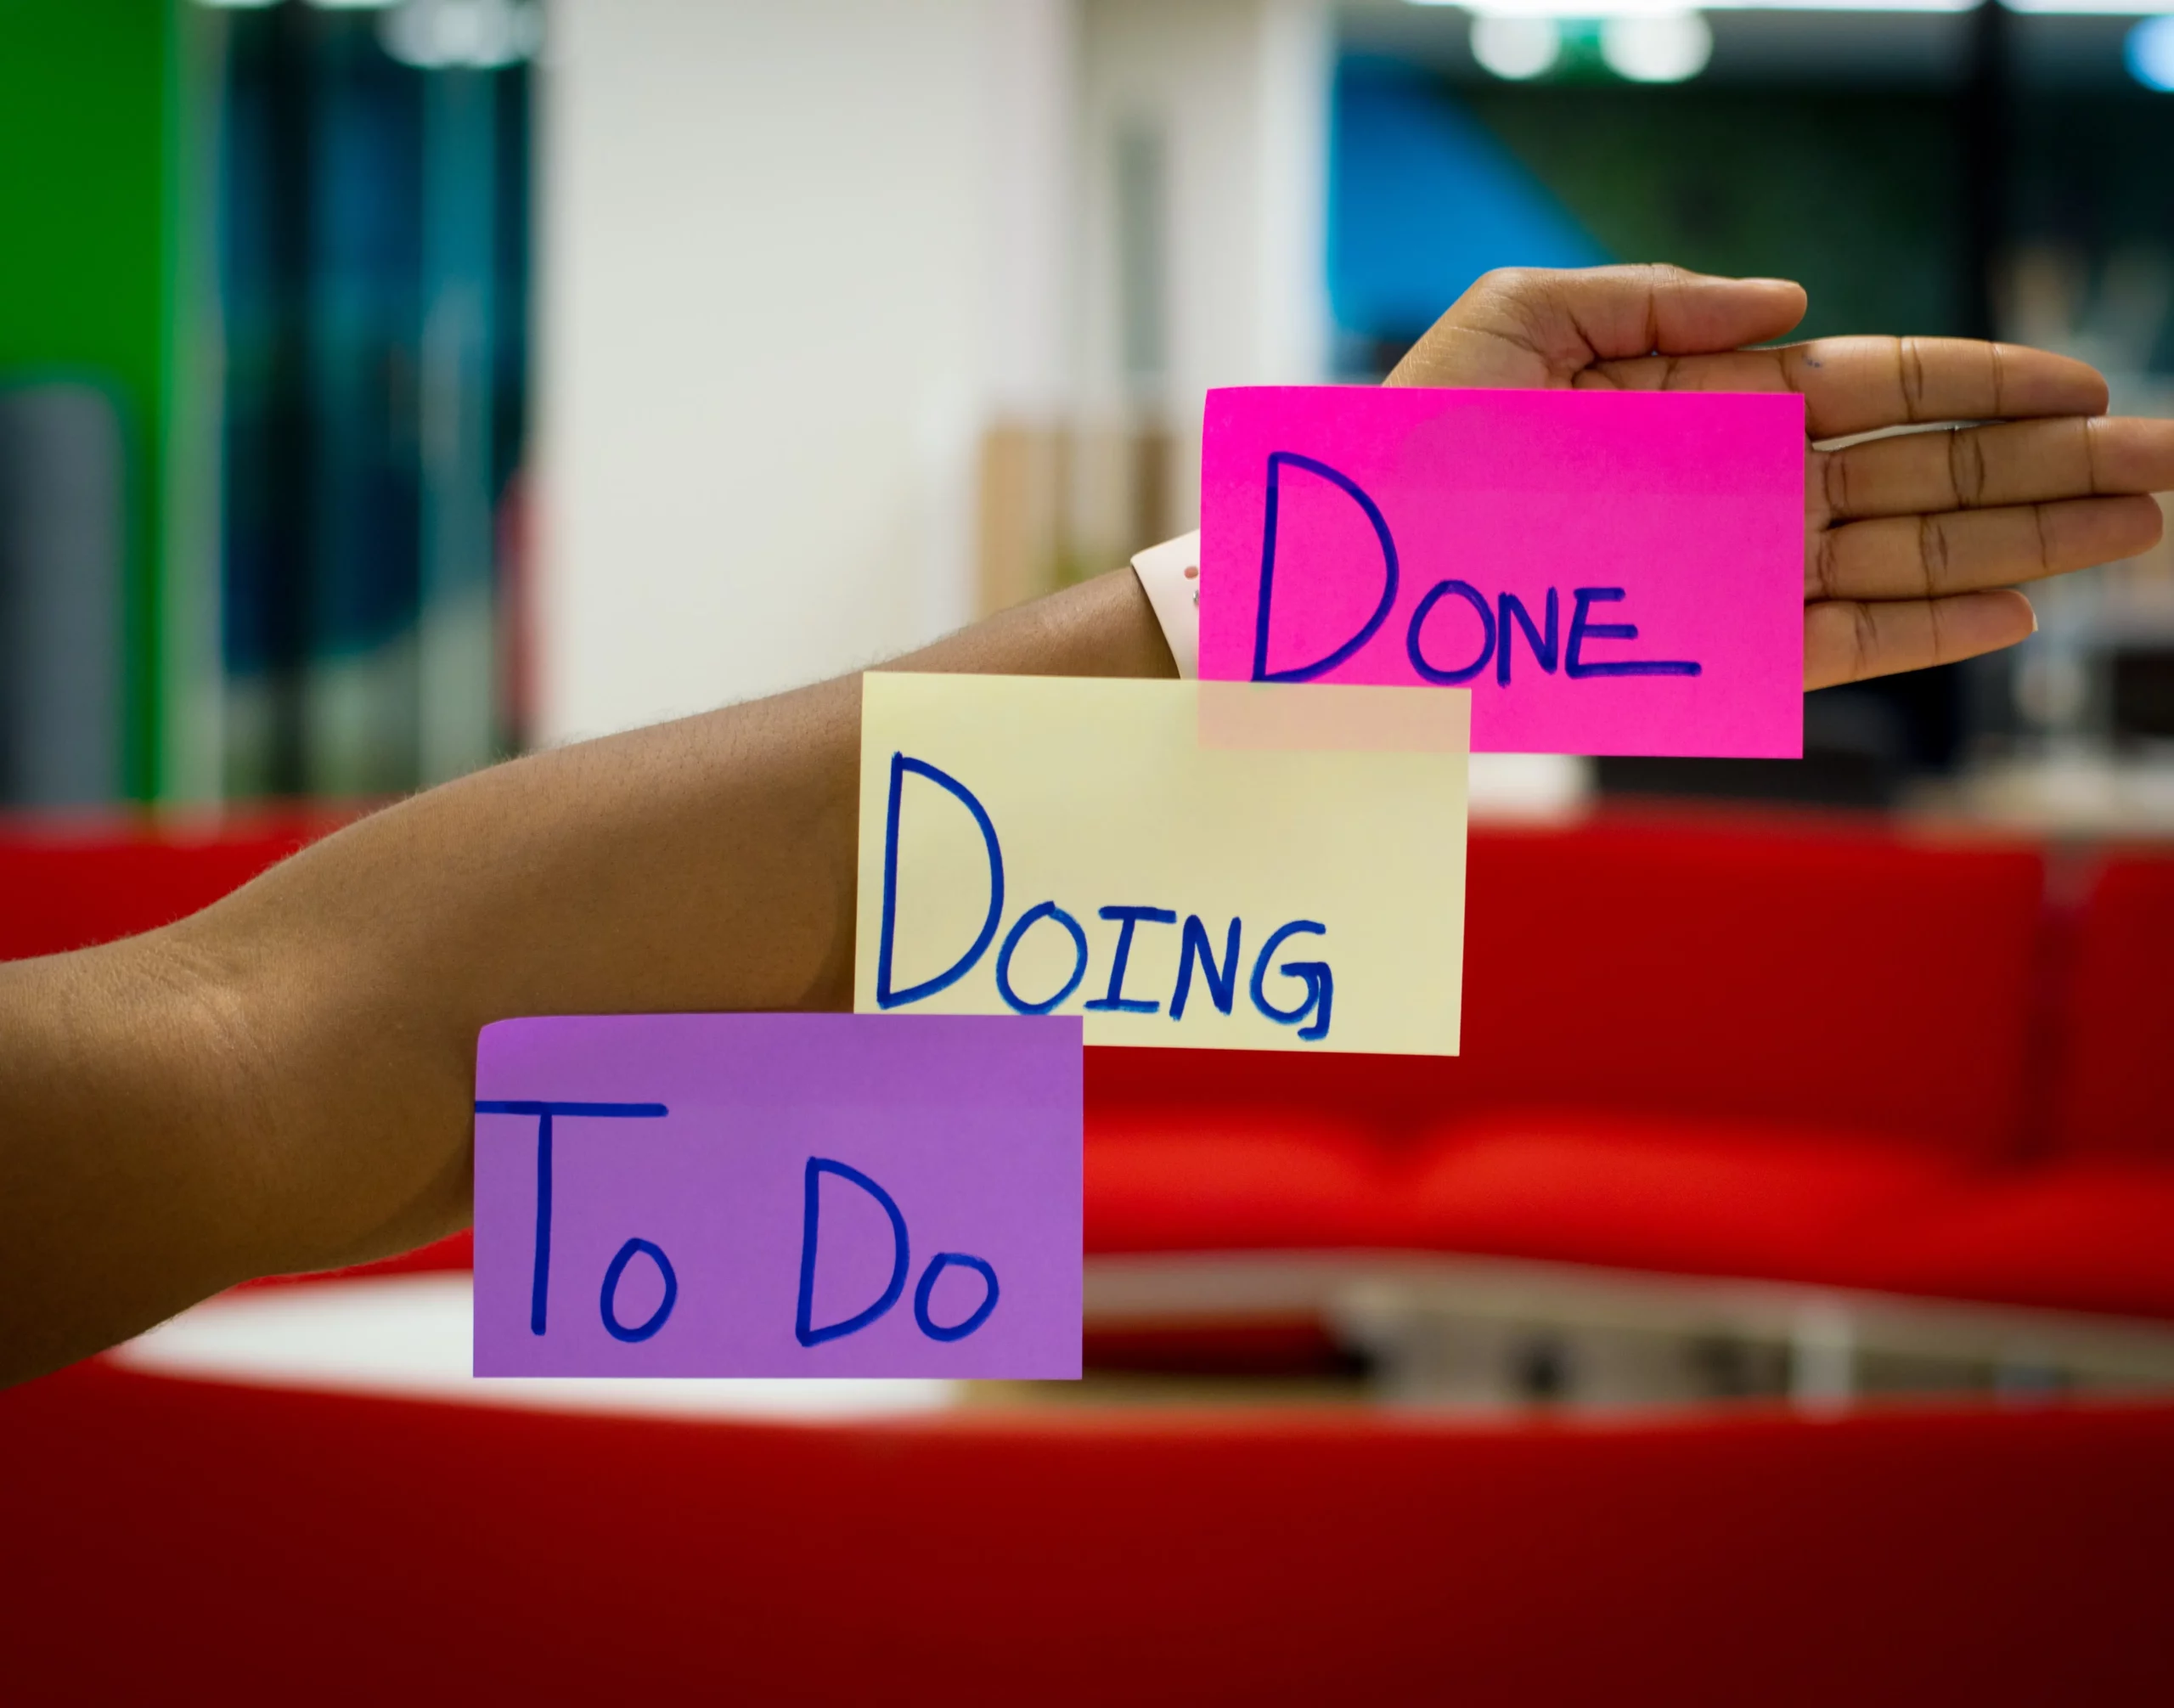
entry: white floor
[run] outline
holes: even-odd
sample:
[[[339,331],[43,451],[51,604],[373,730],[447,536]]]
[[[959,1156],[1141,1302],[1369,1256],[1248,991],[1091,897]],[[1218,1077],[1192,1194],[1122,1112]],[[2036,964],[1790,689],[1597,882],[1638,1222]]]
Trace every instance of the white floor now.
[[[471,1283],[468,1275],[448,1273],[321,1282],[245,1292],[214,1299],[147,1333],[109,1355],[125,1367],[152,1373],[261,1386],[369,1394],[489,1406],[819,1423],[935,1412],[958,1403],[960,1384],[935,1379],[733,1379],[476,1378],[471,1375]]]

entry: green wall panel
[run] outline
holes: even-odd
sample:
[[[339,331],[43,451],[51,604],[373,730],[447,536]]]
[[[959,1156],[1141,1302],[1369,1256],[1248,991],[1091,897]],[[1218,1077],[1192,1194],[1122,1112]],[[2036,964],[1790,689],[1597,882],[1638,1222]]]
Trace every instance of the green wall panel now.
[[[172,374],[177,10],[175,0],[0,0],[0,380],[60,373],[102,381],[116,395],[129,447],[131,490],[126,776],[130,793],[149,798],[159,784],[160,582]]]

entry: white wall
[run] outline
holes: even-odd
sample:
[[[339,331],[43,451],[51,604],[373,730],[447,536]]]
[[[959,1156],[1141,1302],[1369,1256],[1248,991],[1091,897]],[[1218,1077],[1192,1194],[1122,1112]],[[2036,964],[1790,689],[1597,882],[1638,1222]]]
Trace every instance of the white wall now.
[[[599,732],[764,692],[876,660],[964,622],[972,610],[976,448],[989,420],[1092,416],[1127,406],[1115,352],[1111,180],[1117,128],[1146,115],[1169,138],[1168,362],[1162,410],[1180,434],[1174,485],[1180,516],[1194,509],[1200,395],[1211,385],[1320,378],[1327,326],[1321,243],[1331,27],[1321,0],[555,0],[542,93],[540,733],[546,741]]]
[[[1204,392],[1219,385],[1318,382],[1326,377],[1329,330],[1325,230],[1332,20],[1319,0],[1084,0],[1082,41],[1082,297],[1079,347],[1083,408],[1117,413],[1146,402],[1123,383],[1118,319],[1118,237],[1114,182],[1118,138],[1128,127],[1159,132],[1166,160],[1166,369],[1155,403],[1177,435],[1174,505],[1181,520],[1197,514],[1198,431]]]
[[[1064,0],[558,0],[551,13],[542,116],[540,733],[547,741],[600,732],[771,691],[876,659],[955,626],[971,613],[974,460],[978,430],[994,403],[1045,400],[1064,378],[1072,31]]]

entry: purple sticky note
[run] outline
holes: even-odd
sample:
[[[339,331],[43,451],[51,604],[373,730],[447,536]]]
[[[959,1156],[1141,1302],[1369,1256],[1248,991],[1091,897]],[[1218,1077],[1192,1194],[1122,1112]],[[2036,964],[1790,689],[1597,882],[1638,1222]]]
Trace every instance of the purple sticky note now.
[[[1284,387],[1216,390],[1207,397],[1202,455],[1200,676],[1208,679],[1463,685],[1472,691],[1472,751],[1783,758],[1801,754],[1805,428],[1799,395]]]
[[[1077,1378],[1081,1371],[1082,1028],[1079,1017],[791,1014],[527,1017],[494,1023],[481,1034],[476,1079],[474,1370],[476,1375]]]

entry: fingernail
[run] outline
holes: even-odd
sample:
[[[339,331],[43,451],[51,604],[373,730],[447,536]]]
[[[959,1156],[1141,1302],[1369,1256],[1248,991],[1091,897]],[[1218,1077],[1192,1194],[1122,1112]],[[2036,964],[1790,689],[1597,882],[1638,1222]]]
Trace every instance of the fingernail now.
[[[2026,600],[2027,605],[2032,617],[2032,628],[2031,631],[2034,634],[2039,631],[2040,624],[2038,615],[2034,606],[2030,606]]]

